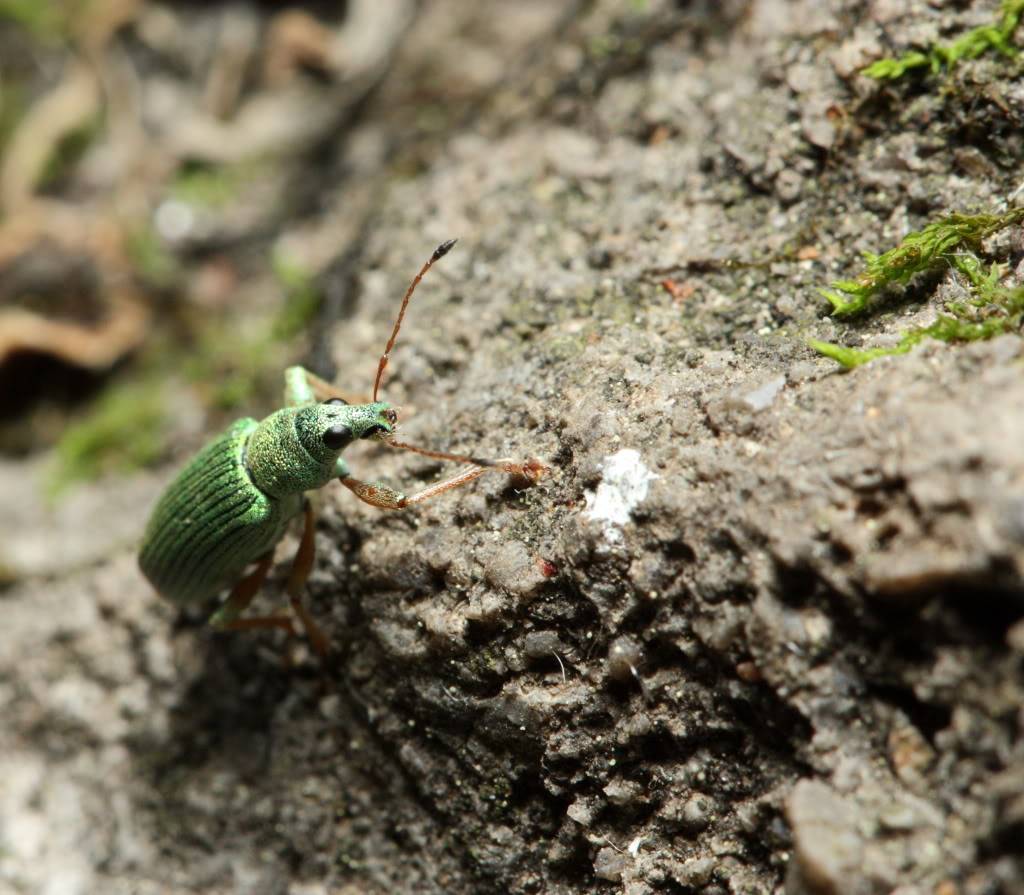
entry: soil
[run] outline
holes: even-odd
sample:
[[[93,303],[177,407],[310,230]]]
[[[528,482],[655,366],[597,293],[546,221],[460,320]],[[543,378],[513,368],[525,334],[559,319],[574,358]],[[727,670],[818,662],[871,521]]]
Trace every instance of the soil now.
[[[0,565],[9,584],[0,592],[0,893],[288,893],[758,893],[987,895],[1024,892],[1024,358],[1018,335],[963,347],[935,343],[843,373],[807,346],[808,337],[877,346],[935,314],[935,290],[957,288],[953,272],[898,293],[866,321],[837,323],[817,290],[945,211],[998,210],[1018,186],[1024,104],[1018,62],[991,53],[946,72],[879,84],[856,73],[870,61],[992,21],[993,3],[905,4],[880,0],[466,4],[441,0],[411,11],[388,59],[300,160],[305,174],[225,251],[243,253],[284,229],[318,258],[325,298],[306,362],[353,390],[368,389],[403,288],[437,243],[460,238],[417,291],[383,388],[410,442],[482,456],[539,457],[550,469],[535,487],[494,474],[406,513],[382,514],[335,485],[323,490],[308,604],[335,644],[327,663],[282,634],[215,634],[203,623],[211,607],[182,611],[155,598],[136,569],[134,545],[157,493],[207,434],[185,407],[176,460],[156,470],[108,476],[51,507],[34,496],[45,453],[9,457],[0,462]],[[427,458],[369,448],[351,452],[354,474],[411,490],[448,470]],[[297,537],[282,543],[266,606],[276,605]],[[1021,261],[1018,230],[987,247],[1001,261]],[[132,59],[144,54],[130,31],[116,38]],[[240,294],[261,295],[257,277],[241,276]],[[267,3],[244,11],[258,22],[275,11]]]

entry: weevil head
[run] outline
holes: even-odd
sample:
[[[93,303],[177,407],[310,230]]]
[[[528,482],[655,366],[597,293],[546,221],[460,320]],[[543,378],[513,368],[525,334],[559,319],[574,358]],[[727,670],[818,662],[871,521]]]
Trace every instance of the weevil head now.
[[[353,442],[360,439],[385,439],[393,434],[397,423],[397,413],[389,404],[382,402],[356,405],[348,404],[338,399],[300,409],[296,421],[296,427],[301,442],[312,457],[319,461],[331,461]]]
[[[381,402],[353,406],[336,399],[328,402],[281,409],[261,421],[251,435],[246,446],[245,462],[252,481],[264,493],[278,499],[322,487],[338,474],[339,454],[355,440],[373,438],[384,439],[393,434],[398,415],[388,404]]]

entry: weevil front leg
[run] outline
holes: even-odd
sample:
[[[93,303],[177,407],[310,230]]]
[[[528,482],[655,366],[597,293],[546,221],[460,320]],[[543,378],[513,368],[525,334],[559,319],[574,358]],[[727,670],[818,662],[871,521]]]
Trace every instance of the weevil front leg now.
[[[412,495],[407,496],[382,484],[368,484],[349,475],[341,476],[341,482],[361,500],[373,506],[383,509],[399,510],[420,503],[447,491],[471,482],[488,472],[502,472],[535,483],[546,469],[538,460],[532,460],[522,463],[509,459],[475,461],[479,464],[453,477],[434,484]]]
[[[285,372],[285,400],[287,405],[294,407],[303,406],[332,399],[339,399],[348,404],[359,404],[366,403],[366,399],[353,396],[338,390],[335,386],[301,366],[291,366]]]
[[[226,601],[209,619],[209,625],[222,630],[245,630],[275,628],[284,630],[292,637],[295,633],[290,618],[283,616],[269,616],[245,618],[239,617],[251,603],[264,584],[273,560],[273,550],[260,559],[256,569],[237,583]]]

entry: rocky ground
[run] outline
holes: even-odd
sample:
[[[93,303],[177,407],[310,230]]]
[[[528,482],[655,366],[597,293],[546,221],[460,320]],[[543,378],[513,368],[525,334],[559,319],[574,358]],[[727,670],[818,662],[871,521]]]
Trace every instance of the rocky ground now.
[[[835,322],[817,288],[858,271],[861,251],[882,252],[945,211],[1003,211],[1018,185],[1024,99],[1017,61],[990,53],[947,72],[881,84],[857,73],[868,62],[996,20],[994,3],[800,2],[438,3],[393,7],[378,58],[326,90],[344,113],[280,164],[307,172],[239,222],[187,233],[183,259],[198,269],[214,249],[238,262],[237,301],[258,306],[269,287],[252,259],[283,232],[317,274],[325,296],[305,361],[354,390],[368,389],[402,289],[440,240],[461,238],[418,291],[384,385],[409,441],[490,456],[542,457],[551,470],[534,488],[493,475],[408,513],[382,515],[337,486],[324,489],[309,603],[336,645],[327,664],[284,637],[211,633],[201,609],[182,613],[154,597],[135,568],[134,547],[154,496],[206,433],[193,404],[182,398],[174,459],[156,470],[107,476],[50,506],[35,496],[46,453],[18,452],[0,462],[0,564],[9,583],[0,593],[0,893],[409,893],[752,892],[974,895],[1024,890],[1024,383],[1019,335],[959,347],[933,342],[845,373],[806,346],[808,337],[876,346],[935,316],[943,290],[964,289],[952,270],[913,283],[864,321]],[[351,452],[354,474],[411,488],[443,473],[434,461],[369,449]],[[125,62],[146,73],[152,40],[136,18],[110,38]],[[1021,262],[1018,229],[985,244],[991,260]],[[186,34],[200,8],[151,5]],[[274,584],[281,587],[296,537],[281,545]],[[227,8],[258,29],[269,11]]]

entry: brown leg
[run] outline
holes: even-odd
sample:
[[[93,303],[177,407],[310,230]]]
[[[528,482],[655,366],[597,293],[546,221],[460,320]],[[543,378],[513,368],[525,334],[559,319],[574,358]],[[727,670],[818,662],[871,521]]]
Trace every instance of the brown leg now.
[[[293,562],[286,586],[292,609],[300,621],[314,650],[322,657],[326,656],[329,650],[329,640],[309,614],[302,602],[302,593],[314,563],[315,549],[315,515],[311,505],[307,500],[304,509],[304,527],[301,541]]]
[[[488,465],[471,468],[451,478],[434,484],[410,496],[406,496],[384,485],[366,483],[352,477],[341,478],[341,483],[351,490],[358,498],[371,505],[383,509],[402,509],[425,501],[437,495],[470,482],[489,472],[495,471],[522,477],[532,482],[537,480],[545,468],[537,460],[531,460],[524,464],[509,459],[487,461]]]
[[[209,619],[209,624],[221,630],[238,630],[275,628],[284,630],[291,635],[295,635],[290,619],[285,616],[273,616],[246,618],[239,618],[255,597],[265,581],[273,560],[273,555],[271,551],[261,558],[256,569],[238,582],[225,602]]]
[[[407,451],[431,458],[449,461],[472,464],[473,466],[494,469],[528,480],[532,485],[549,469],[534,457],[522,463],[506,458],[492,460],[469,455],[455,454],[420,447],[389,437],[381,442],[394,449]]]
[[[241,618],[216,626],[221,630],[241,631],[246,630],[263,630],[272,629],[283,630],[290,636],[295,636],[295,631],[288,616],[261,616],[259,617]]]

